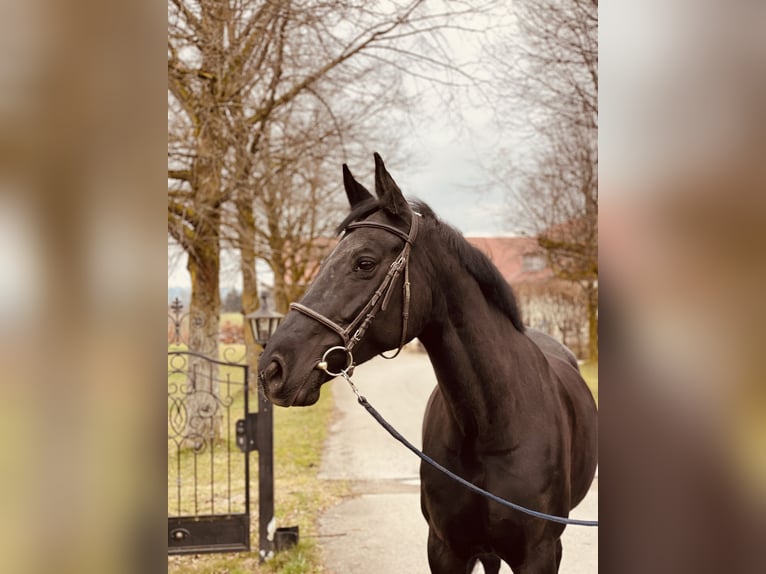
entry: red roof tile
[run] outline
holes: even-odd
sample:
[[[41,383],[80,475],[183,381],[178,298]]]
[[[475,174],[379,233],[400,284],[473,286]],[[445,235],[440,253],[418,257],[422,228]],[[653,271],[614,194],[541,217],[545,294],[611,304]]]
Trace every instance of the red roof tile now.
[[[487,255],[504,277],[511,285],[515,284],[540,281],[551,277],[552,271],[546,266],[541,269],[525,269],[524,260],[526,256],[540,256],[545,262],[543,250],[539,246],[536,239],[531,237],[514,237],[510,236],[478,237],[466,237],[466,240]]]

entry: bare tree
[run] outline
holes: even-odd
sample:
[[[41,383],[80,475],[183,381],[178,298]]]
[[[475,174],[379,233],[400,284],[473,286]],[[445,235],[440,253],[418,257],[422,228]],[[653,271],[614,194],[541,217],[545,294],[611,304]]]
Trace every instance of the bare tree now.
[[[510,182],[511,220],[536,236],[557,276],[576,284],[583,290],[587,307],[590,359],[598,359],[598,265],[597,252],[598,174],[597,134],[598,122],[598,54],[597,50],[598,4],[596,0],[521,0],[516,6],[517,29],[514,36],[506,39],[502,48],[516,54],[511,60],[496,58],[502,80],[500,94],[508,104],[504,110],[509,128],[526,132],[527,142],[522,151],[511,152],[511,162],[506,155],[501,159],[505,181]]]
[[[573,282],[582,289],[587,311],[588,333],[588,354],[591,360],[598,359],[598,199],[596,133],[581,125],[569,126],[568,133],[562,127],[552,135],[548,150],[539,157],[536,170],[520,180],[524,190],[518,194],[519,204],[531,214],[538,227],[537,232],[538,243],[544,250],[552,269],[558,277]]]
[[[528,111],[524,119],[531,121],[532,129],[550,135],[551,126],[572,126],[582,132],[595,133],[598,127],[598,0],[519,0],[515,9],[519,30],[514,47],[516,55],[508,71],[518,83],[514,100],[521,101]]]
[[[251,227],[248,204],[260,190],[254,188],[270,167],[262,156],[267,138],[274,140],[272,127],[286,108],[301,101],[304,114],[320,108],[337,120],[337,110],[349,111],[337,103],[338,86],[353,95],[353,108],[390,103],[401,72],[424,77],[436,68],[449,69],[452,65],[438,34],[442,30],[461,27],[458,18],[489,8],[493,2],[441,4],[419,0],[382,6],[336,0],[304,3],[245,0],[170,0],[168,49],[170,149],[169,166],[169,233],[188,254],[193,285],[192,310],[206,315],[212,334],[215,321],[211,318],[218,303],[214,272],[220,264],[215,251],[221,240],[221,213],[224,203],[237,200],[235,211],[244,211],[240,225]],[[349,127],[337,125],[337,133]]]
[[[243,309],[248,312],[258,308],[255,260],[262,255],[274,267],[275,277],[283,279],[288,260],[294,272],[307,257],[297,257],[299,249],[313,250],[312,242],[326,225],[317,209],[328,189],[327,165],[330,158],[342,159],[354,152],[348,142],[368,129],[373,111],[392,105],[401,94],[402,74],[429,79],[447,70],[459,78],[464,73],[450,61],[441,33],[466,27],[460,18],[490,9],[496,2],[441,2],[421,0],[381,4],[335,0],[298,1],[244,0],[168,0],[168,106],[169,113],[168,180],[168,233],[187,254],[192,286],[190,312],[195,319],[189,338],[201,349],[216,353],[218,332],[220,252],[226,244],[239,250],[243,277]],[[254,357],[252,340],[246,332],[250,358]]]

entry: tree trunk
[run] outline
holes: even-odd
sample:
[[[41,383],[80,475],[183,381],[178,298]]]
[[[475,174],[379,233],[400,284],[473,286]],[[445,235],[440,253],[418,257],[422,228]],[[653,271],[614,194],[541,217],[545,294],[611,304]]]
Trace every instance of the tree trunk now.
[[[237,203],[239,248],[241,257],[240,264],[243,279],[242,300],[242,310],[244,314],[252,313],[258,309],[260,304],[257,281],[255,241],[255,221],[253,215],[252,202],[240,199]],[[246,350],[246,361],[250,368],[251,377],[250,384],[251,391],[257,389],[257,379],[255,375],[257,371],[257,364],[261,349],[256,343],[249,325],[244,323],[243,327]]]
[[[287,280],[288,270],[285,263],[285,246],[284,241],[279,233],[277,222],[270,218],[269,222],[270,238],[269,237],[271,256],[270,265],[274,275],[273,296],[273,301],[274,309],[281,313],[286,313],[290,302],[287,290]]]
[[[598,287],[596,281],[590,280],[585,283],[585,291],[587,303],[588,329],[588,351],[589,361],[598,363]]]
[[[186,445],[200,451],[204,448],[206,442],[221,436],[222,413],[219,398],[219,386],[217,365],[199,357],[189,356],[186,407],[186,423],[184,434]],[[192,286],[189,321],[189,349],[218,360],[218,338],[220,297],[218,287],[218,260],[217,256],[210,260],[199,262],[190,257],[188,268],[191,276]],[[214,280],[209,279],[215,268]]]
[[[284,267],[278,263],[274,265],[274,301],[275,309],[282,313],[286,312],[290,302],[288,294]]]
[[[220,292],[219,286],[221,211],[217,207],[221,190],[220,173],[213,134],[206,130],[199,139],[195,164],[193,187],[196,191],[199,207],[195,228],[194,248],[188,252],[188,269],[191,280],[191,296],[189,322],[189,349],[217,360],[219,356],[219,330]],[[189,377],[190,393],[186,400],[187,417],[184,435],[189,445],[198,450],[205,448],[205,442],[221,436],[223,418],[219,391],[218,370],[216,364],[197,357],[189,356]]]

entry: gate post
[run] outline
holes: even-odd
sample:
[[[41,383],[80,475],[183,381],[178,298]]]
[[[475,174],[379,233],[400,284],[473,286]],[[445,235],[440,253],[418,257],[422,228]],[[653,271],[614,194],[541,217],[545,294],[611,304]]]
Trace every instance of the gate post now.
[[[256,426],[257,430],[256,443],[259,456],[259,559],[262,563],[273,555],[276,527],[274,511],[274,495],[273,414],[272,405],[265,396],[265,392],[258,376],[256,363],[254,376],[258,384],[258,410]],[[244,318],[250,328],[254,342],[264,349],[279,325],[284,315],[270,309],[266,293],[262,293],[259,307],[255,312],[247,314]]]
[[[257,441],[259,477],[259,497],[258,501],[259,511],[259,559],[261,563],[273,555],[274,534],[276,530],[274,510],[274,482],[273,478],[274,464],[273,441],[273,414],[272,405],[265,396],[263,389],[259,388],[258,396]]]

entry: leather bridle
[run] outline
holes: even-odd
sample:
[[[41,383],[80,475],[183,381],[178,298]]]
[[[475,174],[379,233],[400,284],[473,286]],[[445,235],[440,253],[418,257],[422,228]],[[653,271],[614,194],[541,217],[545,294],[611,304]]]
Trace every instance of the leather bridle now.
[[[291,303],[290,308],[303,314],[338,334],[343,341],[343,345],[329,348],[323,355],[316,367],[332,376],[337,376],[343,373],[351,373],[354,366],[352,351],[356,344],[361,340],[372,321],[380,310],[386,311],[397,279],[403,270],[404,274],[402,289],[403,296],[402,309],[402,328],[399,346],[393,356],[380,355],[391,360],[400,353],[406,341],[410,301],[409,258],[411,249],[417,236],[419,214],[413,211],[409,234],[388,224],[371,221],[361,221],[350,223],[346,228],[346,232],[359,228],[374,228],[387,231],[403,239],[405,243],[400,253],[391,264],[385,277],[366,304],[348,325],[344,327],[318,312],[300,303]],[[337,372],[330,371],[327,360],[330,354],[339,350],[347,354],[346,366]]]
[[[381,424],[386,431],[424,461],[473,492],[483,496],[499,504],[541,519],[564,524],[588,526],[599,526],[598,521],[583,520],[547,514],[513,503],[477,486],[451,471],[417,448],[402,435],[363,397],[350,377],[354,367],[352,350],[362,337],[379,310],[386,310],[398,276],[404,271],[401,339],[397,351],[390,357],[380,354],[385,358],[392,359],[399,354],[406,340],[410,299],[409,266],[409,255],[417,235],[419,214],[413,211],[411,226],[408,234],[392,226],[377,222],[363,221],[351,223],[346,227],[346,231],[363,227],[383,229],[396,235],[404,240],[405,244],[402,250],[391,265],[385,277],[368,302],[351,322],[345,328],[323,315],[299,303],[292,303],[289,307],[317,321],[340,336],[345,345],[332,347],[326,350],[316,367],[332,376],[341,376],[346,379],[361,405]],[[337,372],[330,371],[326,358],[332,353],[337,351],[345,352],[347,356],[346,366]]]

